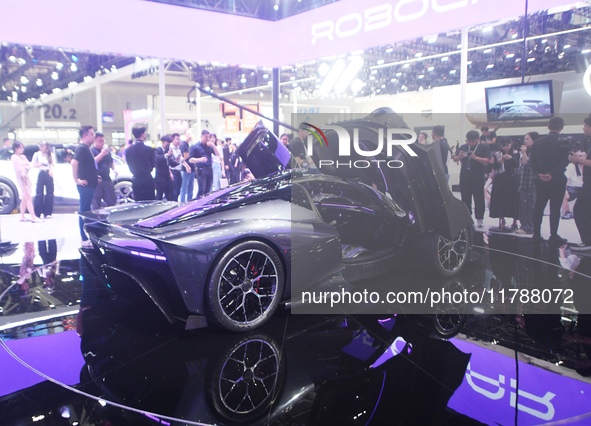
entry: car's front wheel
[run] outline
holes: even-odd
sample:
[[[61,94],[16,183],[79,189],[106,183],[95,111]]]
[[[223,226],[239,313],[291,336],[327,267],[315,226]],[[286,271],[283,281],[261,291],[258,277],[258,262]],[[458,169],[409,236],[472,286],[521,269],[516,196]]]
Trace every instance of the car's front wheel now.
[[[237,244],[225,252],[214,265],[207,284],[205,297],[208,321],[213,324],[229,331],[238,332],[250,331],[264,324],[275,312],[281,300],[283,294],[285,282],[283,265],[277,253],[268,245],[259,241],[246,241]]]
[[[472,231],[471,227],[466,227],[455,237],[450,239],[438,234],[429,235],[427,241],[427,251],[431,264],[432,268],[436,274],[443,276],[452,276],[459,272],[467,262],[471,251],[472,241]]]
[[[18,193],[14,187],[7,181],[3,179],[0,179],[0,214],[8,214],[12,212],[16,207],[18,200]]]
[[[132,186],[132,182],[127,180],[122,180],[117,182],[114,186],[117,199],[117,204],[122,204],[132,202],[134,201],[133,197]]]

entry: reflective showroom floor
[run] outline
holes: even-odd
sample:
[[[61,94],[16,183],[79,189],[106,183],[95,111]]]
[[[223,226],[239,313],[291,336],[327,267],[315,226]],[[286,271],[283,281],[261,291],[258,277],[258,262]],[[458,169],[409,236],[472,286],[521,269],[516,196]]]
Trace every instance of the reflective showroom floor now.
[[[466,316],[455,336],[440,337],[434,316],[405,314],[340,316],[298,315],[281,312],[262,328],[248,334],[225,334],[207,328],[189,332],[165,324],[156,310],[139,296],[136,301],[114,298],[95,286],[96,281],[80,260],[77,218],[71,214],[59,214],[42,224],[19,223],[17,216],[1,217],[0,270],[0,425],[129,425],[188,424],[369,425],[568,424],[591,425],[591,329],[588,316],[576,313],[577,300],[541,315],[490,314],[484,308]],[[556,278],[556,285],[591,290],[591,257],[574,255],[564,248],[553,250],[543,243],[540,251],[533,255],[531,239],[510,235],[476,233],[474,252],[466,269],[453,280],[463,285],[514,288],[539,275]],[[437,279],[419,274],[416,269],[402,270],[398,279],[422,281]],[[82,299],[92,298],[92,307],[77,316]]]

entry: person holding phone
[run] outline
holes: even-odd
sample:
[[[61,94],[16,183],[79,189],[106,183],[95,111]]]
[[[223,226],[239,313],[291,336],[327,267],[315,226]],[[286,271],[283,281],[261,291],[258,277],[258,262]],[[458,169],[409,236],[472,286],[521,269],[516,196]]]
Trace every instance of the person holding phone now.
[[[485,209],[484,189],[485,165],[490,164],[490,148],[485,144],[480,142],[480,135],[476,130],[467,131],[466,138],[466,143],[462,145],[452,158],[456,163],[461,162],[460,181],[460,186],[461,198],[468,208],[471,213],[472,209],[472,198],[474,201],[474,214],[479,228],[483,227],[483,221]]]

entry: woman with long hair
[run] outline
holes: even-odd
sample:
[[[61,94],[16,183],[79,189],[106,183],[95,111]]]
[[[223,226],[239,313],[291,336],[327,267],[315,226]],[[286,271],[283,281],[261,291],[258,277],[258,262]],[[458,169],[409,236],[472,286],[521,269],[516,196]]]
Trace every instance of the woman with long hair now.
[[[54,185],[53,170],[55,162],[50,146],[46,141],[42,141],[39,146],[41,148],[33,155],[32,162],[33,167],[39,168],[39,172],[34,203],[35,214],[39,217],[43,214],[46,219],[52,218],[54,199]]]
[[[492,184],[492,188],[490,204],[490,218],[499,218],[499,229],[503,230],[507,228],[505,221],[505,217],[513,218],[513,223],[511,227],[513,230],[517,229],[518,207],[519,207],[517,187],[515,176],[519,163],[517,153],[512,147],[513,141],[509,138],[503,138],[501,141],[501,149],[494,154],[493,159],[493,169],[495,173]]]
[[[41,222],[43,221],[36,216],[33,206],[31,183],[28,173],[31,167],[31,165],[24,154],[24,145],[18,141],[13,142],[13,150],[14,154],[10,157],[15,170],[16,178],[21,194],[21,198],[20,211],[21,221],[26,221],[25,215],[26,209],[30,213],[31,221],[35,223]]]

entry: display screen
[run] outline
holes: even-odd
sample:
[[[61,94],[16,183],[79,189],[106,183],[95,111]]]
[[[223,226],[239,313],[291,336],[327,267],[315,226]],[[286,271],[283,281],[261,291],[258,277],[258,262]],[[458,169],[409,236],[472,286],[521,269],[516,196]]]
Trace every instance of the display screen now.
[[[552,85],[552,81],[542,81],[538,82],[485,88],[487,117],[488,121],[515,121],[535,119],[550,118],[554,112]]]

